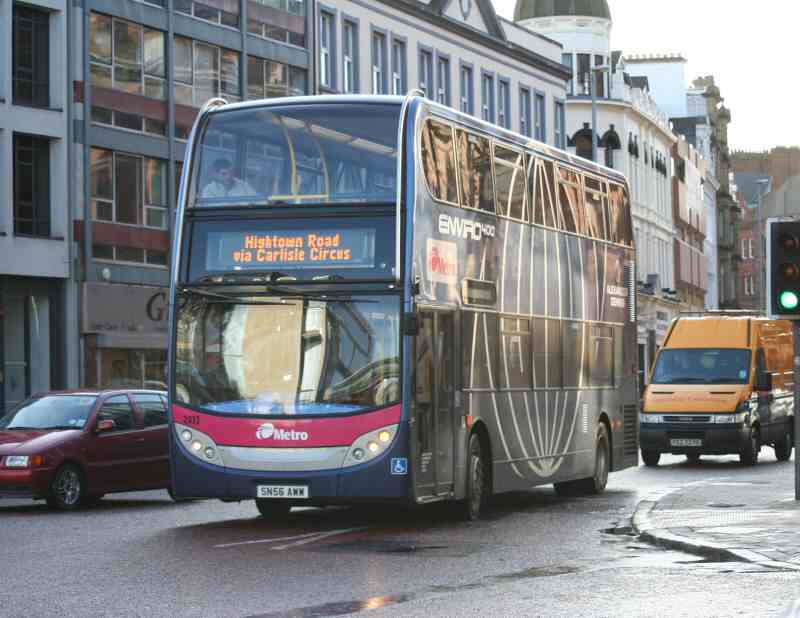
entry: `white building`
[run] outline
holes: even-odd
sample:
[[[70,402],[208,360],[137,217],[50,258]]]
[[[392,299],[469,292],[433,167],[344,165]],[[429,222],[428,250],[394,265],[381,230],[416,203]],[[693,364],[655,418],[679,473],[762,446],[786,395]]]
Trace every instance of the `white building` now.
[[[612,52],[611,41],[612,20],[606,0],[567,0],[555,3],[549,0],[518,0],[514,19],[519,25],[558,41],[564,46],[562,62],[574,71],[574,78],[569,88],[566,129],[569,150],[588,159],[592,157],[592,120],[591,75],[595,79],[597,102],[597,119],[598,161],[623,172],[629,178],[636,239],[639,288],[639,325],[640,367],[646,367],[666,334],[669,323],[681,308],[676,295],[674,248],[675,227],[673,221],[672,203],[671,152],[677,140],[671,129],[667,115],[658,107],[648,88],[647,80],[630,77],[620,52]]]
[[[565,146],[564,126],[567,82],[572,74],[561,63],[562,49],[560,44],[544,36],[531,32],[497,16],[490,0],[337,0],[316,2],[317,43],[315,68],[317,92],[352,94],[404,94],[413,89],[422,89],[430,98],[556,146]]]
[[[68,1],[64,0],[29,0],[24,3],[0,2],[0,173],[5,180],[0,186],[0,413],[32,393],[76,384],[78,364],[76,294],[70,279],[72,259],[70,241],[72,234],[68,195],[69,172],[68,145],[70,136],[69,109],[71,86],[67,72]]]

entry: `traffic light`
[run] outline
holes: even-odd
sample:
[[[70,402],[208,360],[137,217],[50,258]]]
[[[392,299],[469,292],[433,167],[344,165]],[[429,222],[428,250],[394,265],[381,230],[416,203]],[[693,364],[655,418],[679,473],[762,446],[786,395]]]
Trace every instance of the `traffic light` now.
[[[800,319],[800,219],[768,219],[766,223],[767,269],[767,291],[766,304],[767,312],[771,317],[787,319]]]

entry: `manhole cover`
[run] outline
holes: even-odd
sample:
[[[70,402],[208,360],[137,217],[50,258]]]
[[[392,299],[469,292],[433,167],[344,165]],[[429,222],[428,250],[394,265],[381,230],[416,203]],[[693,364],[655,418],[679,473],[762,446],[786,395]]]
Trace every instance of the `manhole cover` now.
[[[729,509],[734,508],[743,508],[747,505],[736,503],[730,503],[719,502],[715,503],[709,503],[707,506],[711,508]]]
[[[378,540],[374,541],[363,541],[338,543],[315,547],[314,551],[338,553],[370,553],[402,555],[423,555],[427,557],[464,557],[485,551],[492,546],[481,544],[469,544],[461,543],[453,545],[417,543],[413,541],[397,540]]]

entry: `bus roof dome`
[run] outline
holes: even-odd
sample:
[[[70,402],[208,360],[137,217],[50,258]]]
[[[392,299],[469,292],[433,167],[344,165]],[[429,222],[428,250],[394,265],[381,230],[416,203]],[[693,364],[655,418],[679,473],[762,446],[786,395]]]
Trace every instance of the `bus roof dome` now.
[[[514,17],[515,21],[521,21],[531,19],[558,16],[578,16],[611,19],[611,16],[607,0],[517,0]]]

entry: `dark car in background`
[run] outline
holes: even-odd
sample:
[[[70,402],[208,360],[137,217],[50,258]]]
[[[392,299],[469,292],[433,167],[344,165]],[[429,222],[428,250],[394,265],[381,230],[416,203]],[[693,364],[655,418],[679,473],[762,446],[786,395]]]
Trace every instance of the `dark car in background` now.
[[[151,390],[117,389],[113,390],[61,392],[34,396],[19,404],[0,419],[0,497],[43,499],[52,507],[64,510],[72,510],[98,501],[107,493],[157,489],[170,489],[166,392]]]

